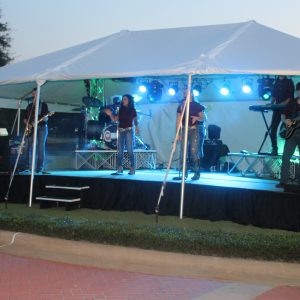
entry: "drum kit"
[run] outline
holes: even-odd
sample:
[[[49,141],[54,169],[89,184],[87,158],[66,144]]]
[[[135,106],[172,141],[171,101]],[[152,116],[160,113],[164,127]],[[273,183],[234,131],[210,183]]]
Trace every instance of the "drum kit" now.
[[[118,135],[117,124],[112,122],[109,116],[105,113],[106,109],[112,109],[113,114],[117,114],[118,110],[118,106],[115,104],[110,105],[101,107],[101,103],[99,99],[95,98],[87,97],[83,97],[82,101],[87,109],[84,110],[85,116],[85,137],[86,141],[90,146],[90,148],[94,148],[104,150],[113,150],[117,149],[118,139]],[[136,136],[134,143],[136,149],[143,149],[147,150],[151,148],[146,144],[143,141],[140,137]]]

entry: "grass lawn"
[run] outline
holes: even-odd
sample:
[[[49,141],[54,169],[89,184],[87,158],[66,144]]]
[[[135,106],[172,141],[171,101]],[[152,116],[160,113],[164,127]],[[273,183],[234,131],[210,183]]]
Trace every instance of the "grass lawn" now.
[[[265,229],[252,226],[246,226],[227,221],[214,222],[203,220],[185,218],[181,221],[178,217],[170,216],[160,216],[158,224],[156,224],[155,215],[149,215],[139,212],[126,212],[85,209],[66,211],[61,207],[55,207],[41,210],[37,204],[30,208],[24,204],[9,204],[6,210],[1,202],[0,207],[0,229],[13,230],[34,233],[49,236],[54,236],[68,239],[83,240],[102,243],[168,251],[222,256],[252,258],[261,259],[300,262],[300,233],[281,230]]]

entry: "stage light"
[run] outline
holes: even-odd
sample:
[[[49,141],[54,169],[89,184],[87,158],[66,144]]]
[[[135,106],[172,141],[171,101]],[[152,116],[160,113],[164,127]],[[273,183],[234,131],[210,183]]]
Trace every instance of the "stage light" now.
[[[252,82],[253,81],[247,80],[246,79],[243,83],[242,88],[243,93],[248,94],[250,94],[252,91],[252,85],[253,87]]]
[[[224,96],[228,96],[230,92],[229,87],[228,85],[223,85],[220,89],[220,94]]]
[[[131,95],[134,97],[134,102],[136,103],[142,100],[144,98],[142,96],[135,94]]]
[[[272,91],[271,89],[266,87],[266,88],[263,89],[262,95],[262,99],[266,101],[270,100],[272,95]]]
[[[169,95],[171,96],[175,96],[178,91],[178,85],[174,84],[170,84],[168,91]]]
[[[168,91],[169,95],[174,96],[176,94],[176,90],[173,88],[169,88]]]
[[[196,97],[198,97],[202,91],[202,86],[198,84],[199,85],[196,85],[194,86],[192,92],[193,90],[193,95]]]
[[[138,90],[142,93],[146,93],[147,91],[147,85],[145,84],[141,84],[138,89],[140,89]]]
[[[249,85],[243,85],[242,87],[242,91],[247,94],[251,93],[252,89],[251,88]]]
[[[272,95],[273,87],[274,83],[274,79],[269,77],[270,76],[267,76],[257,80],[258,84],[258,93],[261,98],[266,101],[268,101],[271,99]]]
[[[149,90],[149,94],[148,94],[150,102],[151,101],[156,101],[161,99],[162,95],[163,84],[162,84],[157,80],[153,80],[150,84]]]

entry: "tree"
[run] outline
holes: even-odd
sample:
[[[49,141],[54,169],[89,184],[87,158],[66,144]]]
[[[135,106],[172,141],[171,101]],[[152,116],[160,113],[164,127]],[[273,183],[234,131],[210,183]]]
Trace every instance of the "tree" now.
[[[13,59],[10,55],[9,51],[11,46],[10,43],[11,43],[10,30],[10,29],[7,22],[4,23],[0,21],[0,67],[1,67],[12,61]],[[0,11],[0,20],[1,18],[1,9]]]

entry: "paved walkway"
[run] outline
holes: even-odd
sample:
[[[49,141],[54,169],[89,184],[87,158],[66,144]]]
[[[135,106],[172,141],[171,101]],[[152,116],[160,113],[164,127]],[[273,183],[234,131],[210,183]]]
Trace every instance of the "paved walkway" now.
[[[15,233],[0,230],[0,300],[60,300],[83,299],[87,300],[108,299],[146,300],[159,299],[225,300],[300,300],[300,265],[297,264],[199,256],[96,244],[82,241],[71,241],[22,233]]]
[[[274,287],[263,285],[239,283],[224,281],[184,278],[173,276],[161,276],[130,272],[112,271],[91,267],[52,262],[40,259],[20,257],[0,252],[0,300],[7,300],[96,300],[100,299],[131,300],[175,300],[180,299],[217,300],[221,299],[238,300],[300,300],[300,287]]]

